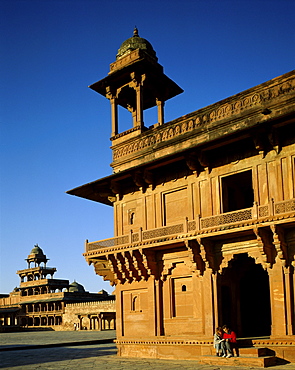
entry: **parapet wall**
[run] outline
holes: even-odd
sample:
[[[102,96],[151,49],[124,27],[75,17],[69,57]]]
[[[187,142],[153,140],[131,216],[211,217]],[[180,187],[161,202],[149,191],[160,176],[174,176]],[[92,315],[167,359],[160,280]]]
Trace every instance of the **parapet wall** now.
[[[60,330],[74,330],[82,328],[100,330],[99,327],[98,321],[103,318],[98,317],[104,316],[107,312],[113,321],[111,325],[109,324],[106,326],[109,328],[114,328],[115,314],[116,311],[115,306],[115,300],[110,300],[108,301],[82,302],[80,303],[71,303],[66,305],[64,314],[63,315],[63,321]],[[102,326],[105,327],[105,325]]]

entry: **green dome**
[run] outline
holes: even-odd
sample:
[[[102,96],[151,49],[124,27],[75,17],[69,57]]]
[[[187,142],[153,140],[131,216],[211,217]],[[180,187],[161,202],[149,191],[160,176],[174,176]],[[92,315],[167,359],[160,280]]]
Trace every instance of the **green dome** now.
[[[35,254],[44,255],[43,251],[42,250],[38,245],[37,243],[31,251],[30,254]]]
[[[129,54],[134,50],[139,49],[143,50],[151,57],[157,61],[159,59],[156,57],[156,53],[154,50],[152,46],[146,39],[139,37],[137,28],[135,28],[133,34],[133,36],[124,41],[121,45],[118,51],[116,58],[117,60]]]
[[[75,292],[84,293],[85,291],[84,287],[80,284],[75,281],[69,285],[69,292]]]

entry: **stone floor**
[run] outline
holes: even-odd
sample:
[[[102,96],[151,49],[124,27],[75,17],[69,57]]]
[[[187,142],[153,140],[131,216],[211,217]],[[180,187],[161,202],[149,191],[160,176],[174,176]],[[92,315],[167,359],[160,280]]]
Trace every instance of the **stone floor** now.
[[[115,335],[115,331],[97,332],[76,332],[55,332],[11,333],[0,333],[0,369],[25,370],[32,370],[41,369],[47,370],[51,369],[78,370],[90,369],[97,370],[170,370],[234,370],[245,370],[245,368],[237,367],[209,365],[201,365],[195,361],[182,361],[128,358],[121,358],[116,355],[116,346],[112,343],[90,344],[94,341],[112,339]],[[273,367],[273,369],[280,370],[295,370],[295,364],[288,364]],[[26,349],[28,346],[34,346],[34,349]]]
[[[75,344],[92,344],[96,341],[111,339],[116,339],[116,330],[100,331],[44,331],[22,332],[0,333],[0,351],[11,349],[15,347],[34,346],[41,346]]]

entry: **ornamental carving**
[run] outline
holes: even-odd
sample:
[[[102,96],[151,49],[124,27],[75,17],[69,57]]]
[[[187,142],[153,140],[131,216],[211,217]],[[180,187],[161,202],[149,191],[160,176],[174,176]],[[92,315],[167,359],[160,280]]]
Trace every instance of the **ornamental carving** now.
[[[202,126],[220,121],[239,114],[254,107],[277,98],[281,95],[287,94],[295,89],[295,79],[291,79],[258,92],[252,93],[237,100],[222,105],[214,104],[204,115],[203,110],[197,111],[195,116],[186,119],[182,122],[171,123],[168,128],[166,124],[159,133],[159,127],[156,133],[147,136],[143,139],[135,140],[134,144],[128,144],[120,148],[113,150],[113,160],[117,160],[127,155],[134,153],[138,151],[172,139],[176,136],[180,136],[197,129]],[[128,132],[121,133],[121,135],[131,132],[129,129]],[[118,138],[117,136],[112,139]]]

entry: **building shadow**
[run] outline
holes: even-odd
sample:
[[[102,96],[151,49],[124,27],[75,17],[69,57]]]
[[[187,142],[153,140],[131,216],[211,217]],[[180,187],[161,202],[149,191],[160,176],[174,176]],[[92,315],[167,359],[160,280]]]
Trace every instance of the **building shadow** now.
[[[95,345],[88,346],[72,347],[47,348],[31,350],[21,350],[2,352],[0,354],[1,355],[0,368],[10,368],[24,366],[59,362],[63,362],[73,360],[85,359],[93,357],[94,358],[106,356],[116,356],[117,352],[117,347],[113,344],[99,346]]]

